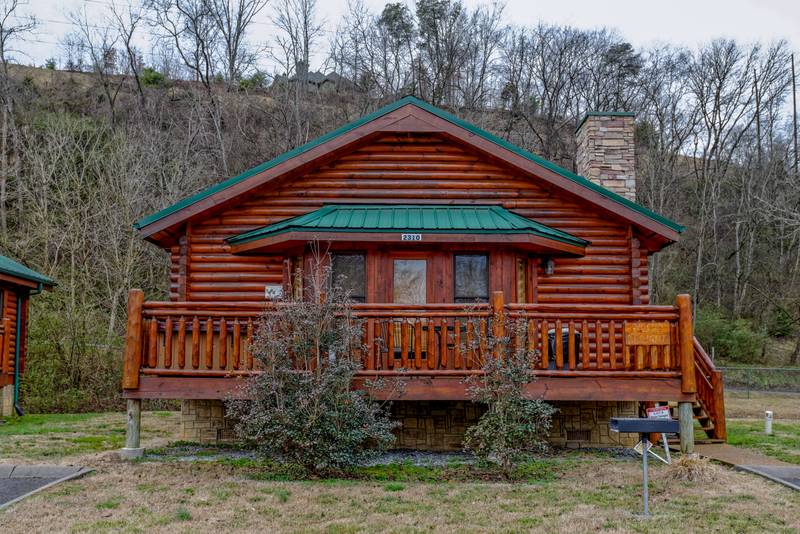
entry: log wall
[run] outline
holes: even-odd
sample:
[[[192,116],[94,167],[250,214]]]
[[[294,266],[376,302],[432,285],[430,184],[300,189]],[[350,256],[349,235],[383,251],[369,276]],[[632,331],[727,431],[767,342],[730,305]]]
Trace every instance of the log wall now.
[[[555,274],[545,275],[541,261],[536,270],[536,303],[602,303],[613,304],[648,303],[647,251],[642,248],[630,225],[597,213],[591,205],[565,193],[548,190],[529,177],[488,160],[450,140],[427,134],[395,134],[384,136],[328,164],[281,185],[253,192],[235,206],[187,225],[183,240],[171,248],[171,300],[261,301],[265,284],[280,284],[283,280],[283,257],[276,255],[235,256],[230,254],[224,238],[312,211],[330,202],[413,203],[500,203],[509,210],[591,241],[583,258],[556,258]],[[503,284],[491,284],[499,289],[514,284],[514,259],[510,256],[502,262],[511,271],[502,273]]]
[[[16,341],[17,293],[11,289],[0,286],[2,306],[0,306],[0,326],[4,326],[3,333],[2,346],[0,346],[0,387],[6,384],[13,383],[13,375]]]

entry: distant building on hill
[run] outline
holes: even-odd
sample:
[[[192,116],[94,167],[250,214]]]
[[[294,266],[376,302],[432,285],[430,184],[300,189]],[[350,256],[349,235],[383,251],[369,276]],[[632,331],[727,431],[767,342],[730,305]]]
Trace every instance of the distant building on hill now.
[[[302,62],[297,65],[295,74],[291,76],[279,75],[275,77],[272,86],[277,87],[290,84],[302,83],[303,79],[310,89],[325,92],[339,92],[345,89],[349,89],[353,87],[352,82],[337,73],[332,71],[326,74],[319,71],[308,72],[307,68]]]

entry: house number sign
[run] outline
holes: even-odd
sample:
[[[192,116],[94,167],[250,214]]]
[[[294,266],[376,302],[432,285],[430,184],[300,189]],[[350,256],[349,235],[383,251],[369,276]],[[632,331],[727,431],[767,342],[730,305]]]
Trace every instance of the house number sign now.
[[[422,234],[404,233],[405,234],[401,234],[401,241],[421,241],[422,239]]]

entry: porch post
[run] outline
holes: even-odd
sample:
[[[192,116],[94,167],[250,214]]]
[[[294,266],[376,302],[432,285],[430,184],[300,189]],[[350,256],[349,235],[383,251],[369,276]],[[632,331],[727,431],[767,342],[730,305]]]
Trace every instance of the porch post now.
[[[680,449],[682,454],[689,454],[694,452],[694,419],[693,406],[691,402],[679,402],[678,406],[680,435]]]
[[[124,352],[123,371],[122,389],[138,389],[139,385],[139,377],[142,353],[142,311],[144,300],[144,295],[142,290],[138,289],[130,289],[128,297],[127,325]]]
[[[141,411],[141,399],[127,399],[127,416],[126,443],[124,448],[120,450],[119,454],[122,459],[131,459],[143,456],[144,450],[140,445]]]
[[[695,374],[694,347],[694,341],[691,297],[687,294],[681,294],[676,297],[676,305],[679,317],[678,332],[680,352],[681,372],[681,385],[682,393],[687,394],[697,393]]]
[[[494,357],[497,358],[503,354],[499,341],[505,334],[504,291],[494,291],[492,295],[492,309],[493,313],[492,322],[494,341]]]

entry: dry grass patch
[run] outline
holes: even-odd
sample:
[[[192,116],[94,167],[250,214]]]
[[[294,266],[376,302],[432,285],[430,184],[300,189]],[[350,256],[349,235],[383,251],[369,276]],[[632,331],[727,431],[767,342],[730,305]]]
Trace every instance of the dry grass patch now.
[[[166,462],[123,463],[106,454],[95,459],[96,474],[40,494],[0,514],[0,520],[25,532],[224,532],[488,532],[580,532],[600,530],[623,532],[649,531],[656,524],[661,532],[722,531],[751,532],[796,532],[800,527],[800,494],[751,475],[720,468],[715,483],[675,482],[668,477],[666,467],[653,466],[652,505],[655,517],[647,521],[640,519],[640,463],[634,459],[618,460],[605,455],[581,454],[557,478],[536,484],[475,483],[463,482],[444,483],[338,480],[304,481],[253,481],[252,469],[216,463]]]
[[[763,420],[765,410],[772,410],[776,420],[800,421],[800,393],[792,393],[744,392],[736,391],[734,392],[726,392],[725,399],[726,416],[733,419],[744,418],[750,419],[759,418]]]
[[[690,455],[683,455],[669,465],[665,473],[665,478],[678,482],[693,482],[706,484],[715,481],[718,476],[720,468],[710,462],[708,458],[701,457],[695,453]]]

